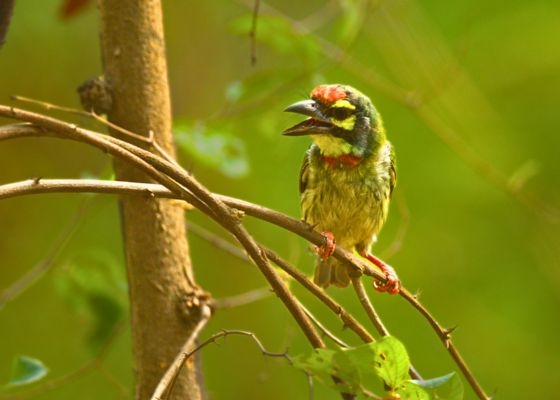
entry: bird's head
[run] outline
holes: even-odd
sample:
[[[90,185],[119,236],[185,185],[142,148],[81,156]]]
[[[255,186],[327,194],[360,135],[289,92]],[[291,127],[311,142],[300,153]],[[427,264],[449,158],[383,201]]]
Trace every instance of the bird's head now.
[[[316,87],[311,92],[310,99],[301,101],[288,106],[284,111],[307,115],[309,118],[285,130],[282,134],[290,136],[310,135],[324,156],[335,157],[350,155],[361,157],[365,156],[385,140],[385,135],[380,116],[367,96],[350,86],[338,84],[324,84]]]

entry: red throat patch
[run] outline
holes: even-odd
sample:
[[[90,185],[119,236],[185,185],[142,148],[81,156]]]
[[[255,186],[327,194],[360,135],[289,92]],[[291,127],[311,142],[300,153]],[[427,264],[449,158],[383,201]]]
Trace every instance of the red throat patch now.
[[[321,158],[325,164],[331,167],[356,167],[362,161],[362,157],[356,156],[350,154],[346,154],[336,157],[331,157],[322,155]]]
[[[347,97],[347,94],[342,85],[332,84],[328,85],[324,84],[325,85],[320,85],[313,89],[311,93],[311,98],[318,100],[324,103],[330,104]]]

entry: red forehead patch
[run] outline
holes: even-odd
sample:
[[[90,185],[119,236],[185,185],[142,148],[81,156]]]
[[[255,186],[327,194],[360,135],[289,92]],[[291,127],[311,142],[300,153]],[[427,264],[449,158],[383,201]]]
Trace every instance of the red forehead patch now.
[[[346,91],[344,90],[343,86],[334,84],[335,85],[320,85],[313,89],[311,93],[311,97],[322,102],[327,103],[333,103],[339,100],[347,97]]]

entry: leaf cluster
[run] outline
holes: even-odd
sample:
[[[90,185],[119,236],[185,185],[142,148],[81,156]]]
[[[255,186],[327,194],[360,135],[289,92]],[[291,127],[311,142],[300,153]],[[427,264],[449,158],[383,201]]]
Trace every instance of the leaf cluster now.
[[[463,398],[463,386],[457,375],[453,372],[443,376],[427,380],[411,380],[409,376],[410,362],[405,346],[393,336],[386,336],[378,341],[350,348],[328,349],[315,349],[312,353],[295,357],[293,361],[294,366],[304,371],[319,381],[340,392],[359,394],[369,397],[379,398],[374,396],[372,390],[378,390],[381,382],[385,399],[429,400],[434,399],[459,400]],[[339,379],[332,380],[333,376]]]

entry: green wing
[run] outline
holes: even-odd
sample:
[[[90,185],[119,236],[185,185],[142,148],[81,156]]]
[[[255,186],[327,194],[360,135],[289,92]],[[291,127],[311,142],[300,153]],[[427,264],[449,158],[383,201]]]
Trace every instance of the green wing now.
[[[390,180],[389,185],[390,183],[390,194],[391,196],[394,188],[395,188],[397,181],[396,160],[396,155],[394,149],[392,145],[390,145],[390,152],[389,157],[390,161],[389,170]]]
[[[309,149],[305,154],[303,162],[300,170],[299,181],[299,186],[300,194],[301,194],[306,190],[308,182],[309,156],[310,158]]]

